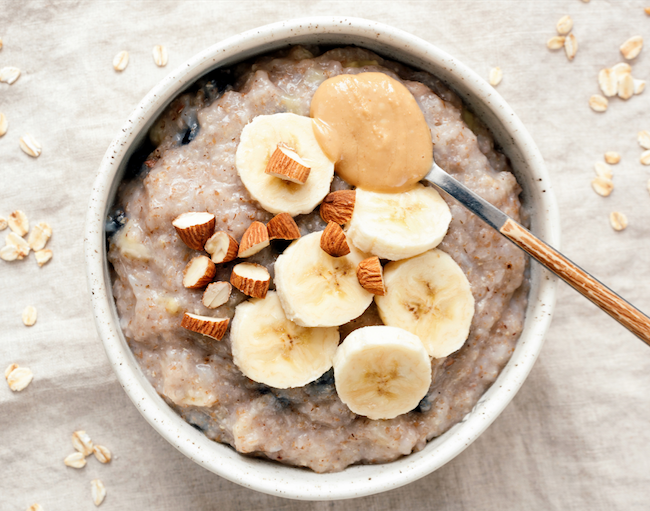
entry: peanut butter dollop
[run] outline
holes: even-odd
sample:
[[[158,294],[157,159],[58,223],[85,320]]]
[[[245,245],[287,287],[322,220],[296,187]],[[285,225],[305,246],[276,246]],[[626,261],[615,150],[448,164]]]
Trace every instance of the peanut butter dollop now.
[[[433,158],[433,148],[430,130],[414,97],[402,83],[382,73],[369,72],[353,75],[340,75],[326,80],[318,88],[312,100],[310,114],[314,121],[314,133],[322,149],[335,164],[335,170],[340,177],[350,184],[367,190],[379,192],[397,192],[409,189],[429,172]]]

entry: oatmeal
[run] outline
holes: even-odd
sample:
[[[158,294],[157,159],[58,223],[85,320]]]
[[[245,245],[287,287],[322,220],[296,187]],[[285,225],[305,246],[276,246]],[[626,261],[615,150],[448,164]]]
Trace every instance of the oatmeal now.
[[[509,169],[507,159],[495,149],[492,136],[443,83],[426,72],[415,71],[359,48],[334,49],[321,54],[318,48],[296,48],[216,72],[173,101],[150,131],[151,149],[144,163],[121,186],[109,226],[109,259],[113,267],[113,290],[122,329],[141,368],[155,389],[184,419],[212,439],[233,446],[237,451],[323,472],[340,471],[350,464],[387,462],[423,448],[427,441],[445,432],[471,410],[511,356],[522,329],[527,298],[526,259],[522,252],[448,196],[442,196],[452,214],[449,229],[438,247],[462,269],[472,292],[474,312],[467,340],[459,351],[431,360],[431,385],[415,409],[388,420],[375,420],[353,413],[337,396],[333,369],[302,387],[281,389],[252,381],[235,365],[230,327],[220,341],[180,327],[184,313],[232,320],[237,306],[249,299],[234,286],[225,303],[213,309],[204,304],[202,290],[183,286],[183,269],[198,254],[182,242],[171,221],[186,212],[208,212],[214,215],[214,229],[238,240],[254,222],[268,223],[274,216],[253,199],[240,179],[234,162],[243,128],[259,116],[286,113],[308,116],[313,95],[324,80],[343,74],[384,73],[403,84],[414,97],[432,134],[434,160],[446,171],[518,221],[521,215],[520,189]],[[274,263],[290,242],[271,238],[270,244],[244,261],[264,266],[270,275],[269,297],[276,299]],[[373,301],[362,315],[337,328],[341,340],[360,327],[382,325],[382,313]],[[326,227],[317,210],[294,217],[303,238]],[[212,280],[228,282],[237,260],[216,264]],[[352,187],[335,175],[329,190],[346,190]]]

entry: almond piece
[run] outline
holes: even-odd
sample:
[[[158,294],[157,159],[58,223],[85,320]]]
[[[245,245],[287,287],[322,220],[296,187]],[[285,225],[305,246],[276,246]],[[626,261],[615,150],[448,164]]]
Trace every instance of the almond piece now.
[[[213,214],[206,212],[188,212],[180,215],[173,220],[172,223],[182,241],[189,247],[195,250],[202,251],[207,240],[213,235],[215,226],[215,218]]]
[[[383,270],[378,257],[374,256],[366,259],[360,262],[357,268],[357,278],[362,287],[372,294],[383,296],[386,292],[383,277]]]
[[[351,220],[354,208],[357,193],[353,190],[340,190],[328,194],[324,199],[320,206],[320,217],[326,222],[334,222],[341,225],[347,223]]]
[[[243,234],[239,247],[238,257],[245,258],[252,256],[268,246],[269,246],[269,237],[267,229],[265,225],[258,221],[254,221]]]
[[[210,309],[215,309],[226,303],[231,295],[232,287],[229,282],[214,282],[208,285],[203,294],[202,302],[204,306]]]
[[[347,242],[346,237],[340,225],[334,222],[329,222],[321,236],[320,243],[320,247],[331,256],[336,257],[344,256],[350,253],[350,249]]]
[[[270,275],[267,269],[262,265],[251,263],[240,263],[233,268],[230,279],[231,284],[246,295],[258,298],[265,298],[270,284]]]
[[[301,237],[300,231],[294,219],[287,213],[280,213],[270,220],[267,224],[267,231],[270,240],[278,239],[291,240],[297,239]]]
[[[190,289],[198,289],[207,286],[213,279],[216,273],[216,267],[209,257],[202,255],[192,258],[186,266],[183,272],[183,286]]]
[[[293,149],[281,142],[277,146],[270,158],[265,169],[265,173],[284,180],[299,184],[304,184],[309,176],[311,169],[307,165]]]
[[[623,43],[620,47],[620,51],[624,58],[628,60],[634,59],[638,56],[642,49],[643,45],[643,38],[640,36],[633,36]]]
[[[229,234],[224,231],[218,231],[209,238],[205,244],[205,251],[211,255],[213,263],[226,263],[234,260],[237,256],[239,248],[239,243]]]
[[[180,326],[186,329],[212,338],[216,340],[221,340],[226,332],[229,322],[229,318],[217,318],[193,314],[185,312]]]
[[[36,226],[32,228],[31,232],[29,233],[28,242],[29,245],[32,250],[37,251],[43,249],[47,243],[52,234],[52,230],[48,223],[43,222],[39,222]]]
[[[35,257],[39,267],[41,267],[51,260],[53,254],[52,250],[48,249],[43,249],[35,252]]]
[[[24,212],[20,210],[17,210],[12,212],[9,216],[8,221],[8,225],[11,230],[17,234],[22,237],[29,231],[29,222],[27,217]]]

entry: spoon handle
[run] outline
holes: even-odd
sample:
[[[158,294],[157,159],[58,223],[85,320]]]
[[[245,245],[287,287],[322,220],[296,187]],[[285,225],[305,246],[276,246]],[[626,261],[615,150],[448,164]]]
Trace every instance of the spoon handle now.
[[[500,233],[523,250],[620,323],[650,346],[650,318],[553,248],[535,236],[529,231],[497,208],[453,178],[434,163],[430,172],[425,179],[450,195]]]
[[[587,298],[633,333],[650,346],[650,318],[644,314],[606,286],[554,249],[536,237],[522,226],[509,218],[499,230],[499,232],[529,254],[581,294]]]

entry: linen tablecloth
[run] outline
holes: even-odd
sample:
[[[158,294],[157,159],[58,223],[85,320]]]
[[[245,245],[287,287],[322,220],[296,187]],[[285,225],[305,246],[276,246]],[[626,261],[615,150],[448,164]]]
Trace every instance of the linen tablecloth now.
[[[438,45],[487,78],[490,68],[500,66],[505,77],[497,88],[527,127],[544,156],[561,210],[564,252],[643,310],[650,311],[650,196],[646,187],[650,169],[639,164],[638,130],[650,130],[650,91],[625,101],[613,98],[606,114],[597,114],[588,107],[588,97],[598,92],[597,72],[622,60],[618,46],[632,35],[643,35],[650,42],[650,18],[643,10],[650,2],[637,0],[581,0],[295,1],[26,1],[0,1],[0,67],[17,66],[23,73],[15,84],[0,83],[0,111],[6,115],[10,129],[0,140],[0,216],[20,208],[33,224],[46,220],[52,227],[53,260],[40,269],[32,258],[0,265],[0,369],[14,362],[32,369],[35,379],[27,389],[16,394],[0,381],[0,511],[22,510],[37,502],[46,510],[93,510],[89,481],[99,477],[109,492],[101,510],[170,510],[365,509],[514,510],[629,510],[650,509],[650,349],[565,285],[559,285],[558,303],[544,349],[525,385],[497,421],[461,455],[436,472],[406,487],[354,501],[298,502],[267,496],[235,485],[199,467],[171,447],[143,419],[116,381],[94,327],[84,271],[83,228],[90,190],[102,155],[136,104],[167,73],[204,48],[237,33],[267,23],[308,15],[340,15],[364,17],[393,25]],[[108,466],[92,460],[81,470],[65,467],[62,459],[73,451],[70,436],[80,428],[115,454]],[[545,47],[560,16],[571,15],[579,47],[575,61]],[[615,191],[605,199],[590,189],[595,165],[607,150],[620,152],[623,160],[613,168]],[[19,149],[18,138],[28,132],[44,147],[40,158],[31,158]],[[632,65],[635,78],[650,80],[650,49],[644,49]],[[151,48],[159,43],[167,47],[170,59],[166,68],[155,67]],[[622,211],[630,222],[626,230],[617,233],[608,224],[611,211]],[[121,50],[130,52],[130,64],[121,74],[113,70],[112,59]],[[21,313],[28,304],[38,308],[38,323],[28,328],[22,324]]]

